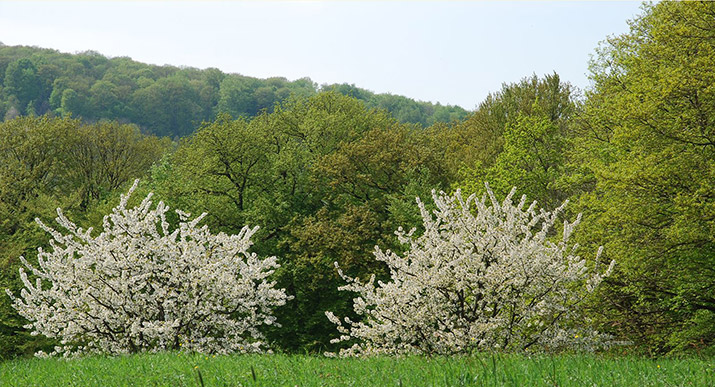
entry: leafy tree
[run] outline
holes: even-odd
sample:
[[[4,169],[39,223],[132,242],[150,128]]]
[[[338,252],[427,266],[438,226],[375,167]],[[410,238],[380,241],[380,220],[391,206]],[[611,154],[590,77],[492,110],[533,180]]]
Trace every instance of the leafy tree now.
[[[259,110],[258,105],[254,99],[253,95],[258,86],[255,79],[247,77],[227,77],[221,82],[220,91],[220,96],[217,108],[219,112],[227,113],[234,117],[247,117],[256,115]]]
[[[412,211],[405,211],[404,203],[414,203],[414,195],[404,194],[412,177],[426,178],[420,181],[428,186],[434,184],[428,173],[423,176],[417,175],[421,168],[428,172],[431,160],[423,156],[415,131],[403,125],[393,122],[386,126],[379,126],[369,130],[354,140],[342,143],[332,152],[321,156],[313,166],[311,178],[315,185],[323,189],[312,191],[321,195],[323,206],[313,215],[305,217],[301,222],[291,225],[291,269],[295,270],[293,281],[311,281],[310,287],[297,286],[296,303],[308,313],[301,319],[313,336],[309,337],[305,332],[297,332],[296,336],[314,340],[309,349],[317,350],[327,348],[331,326],[321,313],[325,310],[333,310],[340,313],[351,314],[348,295],[336,291],[339,280],[332,263],[338,261],[346,271],[357,276],[365,276],[376,272],[386,274],[384,266],[370,259],[369,252],[376,242],[393,247],[396,243],[390,231],[398,220],[412,219]]]
[[[168,78],[162,78],[143,89],[138,90],[134,93],[132,101],[132,109],[135,114],[135,123],[150,130],[153,134],[161,136],[184,136],[190,134],[198,123],[208,118],[199,116],[202,110],[198,103],[198,92],[187,79],[177,76]]]
[[[40,95],[41,87],[40,80],[37,74],[37,69],[34,63],[29,58],[21,58],[9,64],[6,69],[4,78],[5,92],[9,95],[13,95],[17,98],[19,107],[23,108],[23,113],[27,106],[36,101]]]
[[[180,195],[190,195],[197,203],[192,207],[212,209],[211,222],[228,230],[232,230],[249,221],[247,214],[259,195],[270,190],[271,180],[266,174],[268,167],[268,154],[272,149],[267,130],[259,125],[253,125],[242,119],[234,121],[227,115],[220,115],[216,121],[204,125],[191,137],[182,143],[174,156],[177,166],[177,172],[184,177],[184,192],[176,192]]]
[[[31,252],[33,248],[43,243],[40,230],[33,224],[33,218],[51,216],[51,209],[65,203],[67,199],[62,170],[63,162],[60,152],[64,141],[78,122],[65,119],[61,120],[44,117],[19,117],[0,124],[0,197],[0,287],[16,290],[21,286],[17,273],[18,257]],[[0,340],[3,344],[0,348],[0,359],[15,356],[21,353],[34,352],[47,341],[31,335],[22,327],[27,323],[13,310],[7,297],[0,297]]]
[[[310,179],[311,169],[320,156],[333,152],[344,142],[349,142],[368,129],[389,122],[385,114],[368,114],[360,102],[335,94],[325,93],[306,100],[294,99],[277,107],[275,113],[262,115],[250,121],[242,119],[233,121],[226,114],[200,128],[196,134],[182,143],[174,156],[175,172],[181,177],[173,180],[180,182],[171,188],[171,196],[188,198],[198,208],[204,208],[215,214],[208,221],[227,230],[250,221],[262,224],[264,233],[272,239],[296,214],[314,206],[321,206],[320,197],[315,194],[323,189]]]
[[[117,88],[113,83],[103,80],[95,83],[92,86],[90,90],[90,98],[88,102],[93,112],[95,110],[97,118],[111,119],[124,116],[124,108],[120,101]]]
[[[59,111],[62,115],[67,117],[71,116],[73,112],[79,112],[80,115],[85,109],[86,100],[73,89],[65,89],[62,94],[61,98],[61,102]]]
[[[489,182],[498,194],[505,194],[514,186],[520,187],[520,192],[538,201],[548,207],[555,207],[570,195],[564,181],[567,169],[569,144],[573,135],[572,118],[577,108],[572,96],[571,85],[563,83],[557,74],[550,74],[541,79],[534,76],[512,85],[504,85],[501,92],[487,98],[471,118],[455,130],[456,134],[470,139],[469,144],[480,141],[476,152],[471,149],[458,149],[449,157],[454,157],[472,151],[473,165],[462,164],[458,174],[461,178],[457,186],[468,192],[484,192],[484,182]]]
[[[655,352],[708,348],[715,338],[715,111],[715,30],[713,26],[715,4],[707,2],[663,2],[645,6],[642,14],[632,21],[630,32],[610,39],[600,48],[592,64],[594,87],[587,96],[578,144],[583,169],[573,180],[590,191],[581,196],[581,204],[589,216],[584,237],[606,246],[606,252],[620,262],[613,276],[607,283],[594,310],[601,313],[603,326]]]
[[[407,186],[413,180],[433,183],[437,178],[429,174],[434,163],[433,154],[425,149],[427,141],[413,128],[399,124],[384,111],[368,110],[362,102],[336,93],[327,92],[305,99],[295,96],[276,106],[272,113],[266,112],[252,119],[233,120],[225,115],[205,125],[180,145],[165,171],[176,177],[165,179],[157,193],[193,211],[213,213],[206,221],[213,227],[229,232],[235,232],[246,223],[261,225],[262,229],[256,236],[261,239],[260,253],[281,256],[282,268],[277,272],[279,284],[296,297],[277,315],[286,326],[270,336],[288,349],[320,350],[327,347],[332,327],[322,314],[325,308],[349,313],[348,296],[337,292],[339,278],[331,263],[338,259],[352,274],[361,275],[381,270],[369,257],[368,249],[378,240],[391,240],[389,230],[398,219],[414,219],[413,208],[406,210],[404,204],[415,200]]]
[[[58,196],[66,187],[62,178],[63,161],[61,155],[63,141],[67,139],[74,128],[80,124],[76,121],[67,119],[53,119],[44,117],[20,117],[0,124],[0,158],[0,208],[4,209],[2,218],[3,232],[11,234],[17,230],[23,220],[21,214],[32,213],[37,209],[33,201],[44,195]]]
[[[163,154],[169,150],[170,142],[167,138],[160,139],[154,136],[148,136],[141,134],[138,128],[132,125],[122,125],[115,122],[101,122],[96,124],[79,126],[69,134],[67,146],[62,149],[62,158],[66,166],[66,181],[80,199],[80,207],[85,208],[108,193],[119,188],[126,182],[137,176],[144,174],[154,162],[160,159]]]

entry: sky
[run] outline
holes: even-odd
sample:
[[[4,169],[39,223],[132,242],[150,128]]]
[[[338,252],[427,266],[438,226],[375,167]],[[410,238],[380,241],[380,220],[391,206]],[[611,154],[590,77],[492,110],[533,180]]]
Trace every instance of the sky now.
[[[589,86],[588,63],[598,44],[609,36],[628,32],[628,21],[640,13],[639,1],[350,1],[87,1],[0,1],[0,42],[9,45],[37,46],[71,53],[92,50],[109,57],[127,56],[144,63],[202,68],[214,67],[226,72],[263,78],[281,75],[291,80],[308,77],[319,84],[348,83],[376,92],[397,94],[420,100],[460,106],[472,110],[491,92],[498,91],[503,83],[511,83],[533,74],[542,75],[554,72],[581,90]]]

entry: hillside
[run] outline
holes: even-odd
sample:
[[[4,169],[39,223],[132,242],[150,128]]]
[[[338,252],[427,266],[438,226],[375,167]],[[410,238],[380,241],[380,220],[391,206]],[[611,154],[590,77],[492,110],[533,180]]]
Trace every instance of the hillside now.
[[[227,113],[235,117],[253,117],[263,110],[271,111],[276,103],[283,101],[291,95],[305,97],[313,95],[322,90],[334,90],[361,100],[370,108],[386,109],[401,122],[428,126],[436,122],[447,122],[464,118],[468,113],[463,108],[417,101],[406,97],[388,94],[376,94],[349,84],[318,85],[308,77],[290,81],[282,77],[262,79],[236,74],[228,74],[214,68],[200,70],[195,68],[151,65],[138,62],[126,57],[109,58],[91,50],[73,55],[49,49],[21,46],[8,46],[0,44],[0,118],[9,119],[19,115],[47,114],[78,117],[90,122],[106,119],[139,125],[145,132],[161,136],[180,137],[190,134],[203,122],[212,120],[220,113]]]

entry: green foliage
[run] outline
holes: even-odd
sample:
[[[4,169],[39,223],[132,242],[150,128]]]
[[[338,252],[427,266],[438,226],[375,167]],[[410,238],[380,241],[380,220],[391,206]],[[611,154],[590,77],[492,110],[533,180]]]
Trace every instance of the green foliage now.
[[[576,109],[570,85],[561,81],[558,75],[552,74],[540,79],[535,76],[524,79],[518,83],[504,86],[500,92],[489,96],[462,126],[454,130],[473,142],[481,141],[474,156],[465,160],[474,164],[465,163],[459,172],[460,182],[456,185],[467,193],[484,191],[484,182],[488,182],[497,195],[505,195],[515,186],[519,188],[518,195],[525,194],[531,199],[536,200],[545,208],[555,208],[568,197],[561,180],[566,170],[566,155],[571,134],[572,116]],[[468,149],[456,151],[456,155],[467,153]]]
[[[4,79],[4,92],[9,96],[15,96],[17,99],[17,107],[22,108],[25,113],[28,106],[32,107],[40,93],[40,81],[37,75],[37,69],[33,62],[26,58],[22,58],[10,63],[6,69]]]
[[[61,149],[66,170],[66,178],[70,192],[74,192],[80,198],[80,208],[86,208],[92,203],[104,198],[111,192],[120,188],[124,183],[144,174],[152,164],[170,149],[171,144],[168,138],[160,138],[142,135],[137,127],[132,125],[123,125],[116,122],[101,122],[93,125],[78,125],[67,137],[68,145]]]
[[[405,219],[420,219],[404,203],[414,204],[413,192],[439,186],[439,181],[429,172],[437,165],[420,131],[397,122],[383,110],[368,110],[361,101],[331,91],[306,98],[294,97],[250,120],[221,115],[215,121],[207,123],[192,136],[183,141],[169,162],[156,192],[168,200],[198,213],[206,211],[210,214],[207,221],[213,227],[232,232],[246,224],[260,226],[261,254],[277,255],[282,261],[278,273],[279,285],[296,297],[277,313],[283,327],[272,335],[285,349],[325,350],[334,328],[322,313],[331,308],[348,313],[349,296],[338,292],[339,278],[333,264],[336,260],[352,274],[363,275],[383,270],[370,256],[375,243],[394,244],[392,232]],[[418,179],[425,186],[415,187],[412,178]]]
[[[369,108],[383,109],[390,112],[399,122],[418,124],[427,127],[439,122],[447,123],[462,120],[467,116],[468,112],[464,109],[458,106],[435,104],[414,100],[403,96],[388,94],[376,94],[349,84],[334,84],[322,86],[322,91],[335,91],[347,96],[352,97],[365,102],[366,106]]]
[[[279,77],[261,79],[235,74],[226,74],[214,68],[204,70],[142,64],[123,57],[110,59],[91,51],[72,55],[50,50],[19,46],[0,46],[0,117],[12,118],[18,115],[41,115],[49,113],[80,118],[89,123],[104,119],[138,124],[144,132],[172,138],[190,135],[202,122],[214,120],[221,112],[236,117],[254,117],[265,111],[272,112],[275,105],[287,100],[292,95],[303,98],[315,95],[320,89],[309,77],[292,81]],[[386,109],[401,121],[426,125],[439,121],[452,121],[467,114],[462,108],[415,101],[405,97],[375,93],[353,87],[357,91],[368,108]],[[324,86],[323,90],[333,90],[334,86]],[[344,94],[350,94],[343,88],[338,88]]]
[[[715,4],[707,2],[661,2],[656,5],[644,7],[644,13],[632,22],[630,33],[609,39],[600,49],[592,64],[593,90],[588,93],[578,142],[579,162],[584,169],[573,181],[589,189],[580,198],[585,217],[583,239],[589,243],[605,245],[606,255],[618,262],[616,273],[606,285],[594,308],[601,313],[603,327],[653,351],[698,350],[713,345],[715,338],[715,170],[715,31],[711,26],[715,13]]]

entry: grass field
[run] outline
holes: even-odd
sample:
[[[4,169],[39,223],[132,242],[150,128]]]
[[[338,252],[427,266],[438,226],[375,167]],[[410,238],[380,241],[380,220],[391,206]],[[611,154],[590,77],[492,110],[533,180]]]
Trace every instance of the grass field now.
[[[715,359],[652,359],[625,357],[603,357],[588,355],[533,356],[515,355],[479,355],[464,357],[425,357],[350,359],[334,359],[314,356],[282,355],[206,356],[196,354],[162,353],[115,357],[92,357],[71,360],[55,359],[21,359],[0,363],[0,386],[260,386],[715,386]]]

